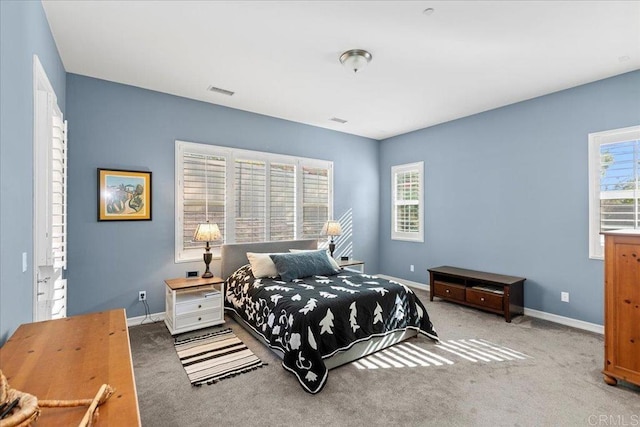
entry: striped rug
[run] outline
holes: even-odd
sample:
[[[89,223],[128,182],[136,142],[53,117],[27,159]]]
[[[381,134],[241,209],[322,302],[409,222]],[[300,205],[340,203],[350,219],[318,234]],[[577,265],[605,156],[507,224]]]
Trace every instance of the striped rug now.
[[[220,380],[253,370],[264,365],[262,361],[250,350],[246,346],[229,328],[200,336],[182,339],[176,339],[175,346],[178,356],[189,378],[192,385],[197,386],[204,384],[212,384]]]

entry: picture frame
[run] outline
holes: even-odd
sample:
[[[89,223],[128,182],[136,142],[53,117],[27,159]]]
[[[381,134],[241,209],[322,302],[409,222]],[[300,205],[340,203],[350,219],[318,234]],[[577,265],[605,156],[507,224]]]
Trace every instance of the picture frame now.
[[[97,181],[98,185],[97,193],[98,221],[152,221],[152,171],[143,171],[97,168],[98,177]]]

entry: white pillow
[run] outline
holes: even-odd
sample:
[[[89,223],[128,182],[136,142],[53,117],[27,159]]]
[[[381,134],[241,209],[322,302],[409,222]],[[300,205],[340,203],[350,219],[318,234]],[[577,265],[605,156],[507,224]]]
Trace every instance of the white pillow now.
[[[334,269],[339,270],[341,269],[336,260],[332,257],[330,255],[326,250],[325,252],[331,264]],[[304,252],[315,251],[317,250],[309,250],[293,249],[289,249],[290,252],[293,253]]]
[[[278,273],[275,265],[270,257],[270,253],[257,253],[247,252],[246,255],[251,267],[252,272],[255,278],[274,278],[278,276]]]

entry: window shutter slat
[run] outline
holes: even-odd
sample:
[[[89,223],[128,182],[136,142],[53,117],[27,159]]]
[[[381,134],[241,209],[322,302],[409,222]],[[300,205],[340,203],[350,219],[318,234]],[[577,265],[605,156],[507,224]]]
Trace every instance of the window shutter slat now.
[[[266,207],[266,166],[264,162],[253,161],[249,160],[235,160],[236,213],[235,218],[235,241],[239,243],[265,241],[266,233],[265,227]]]
[[[208,221],[217,224],[223,237],[225,236],[225,211],[224,207],[226,178],[226,158],[218,156],[209,156],[201,154],[185,152],[183,158],[183,249],[204,248],[205,243],[193,241],[193,236],[198,224]],[[219,246],[222,242],[212,242],[210,246]]]
[[[329,187],[328,170],[320,168],[303,167],[303,211],[302,238],[319,238],[324,224],[329,218]]]
[[[290,240],[295,238],[295,193],[296,189],[295,182],[295,176],[296,170],[294,165],[279,164],[273,163],[270,166],[270,241]]]

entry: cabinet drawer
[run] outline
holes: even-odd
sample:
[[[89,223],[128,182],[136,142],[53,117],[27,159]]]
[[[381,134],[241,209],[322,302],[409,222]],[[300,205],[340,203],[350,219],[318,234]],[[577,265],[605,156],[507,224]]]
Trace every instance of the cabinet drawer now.
[[[197,313],[203,311],[214,309],[220,310],[221,304],[222,302],[221,295],[217,295],[211,297],[188,301],[189,302],[180,302],[176,304],[176,315],[180,316],[178,315],[193,313]]]
[[[466,288],[466,299],[469,303],[481,306],[498,310],[503,310],[503,295],[494,293],[481,291],[471,288]]]
[[[206,311],[199,312],[180,315],[176,315],[175,323],[174,328],[179,329],[186,328],[195,325],[201,324],[205,326],[210,323],[215,322],[222,320],[222,310],[210,310]]]
[[[438,281],[434,281],[434,295],[439,297],[457,300],[460,301],[465,301],[465,286],[453,284],[445,282]]]

